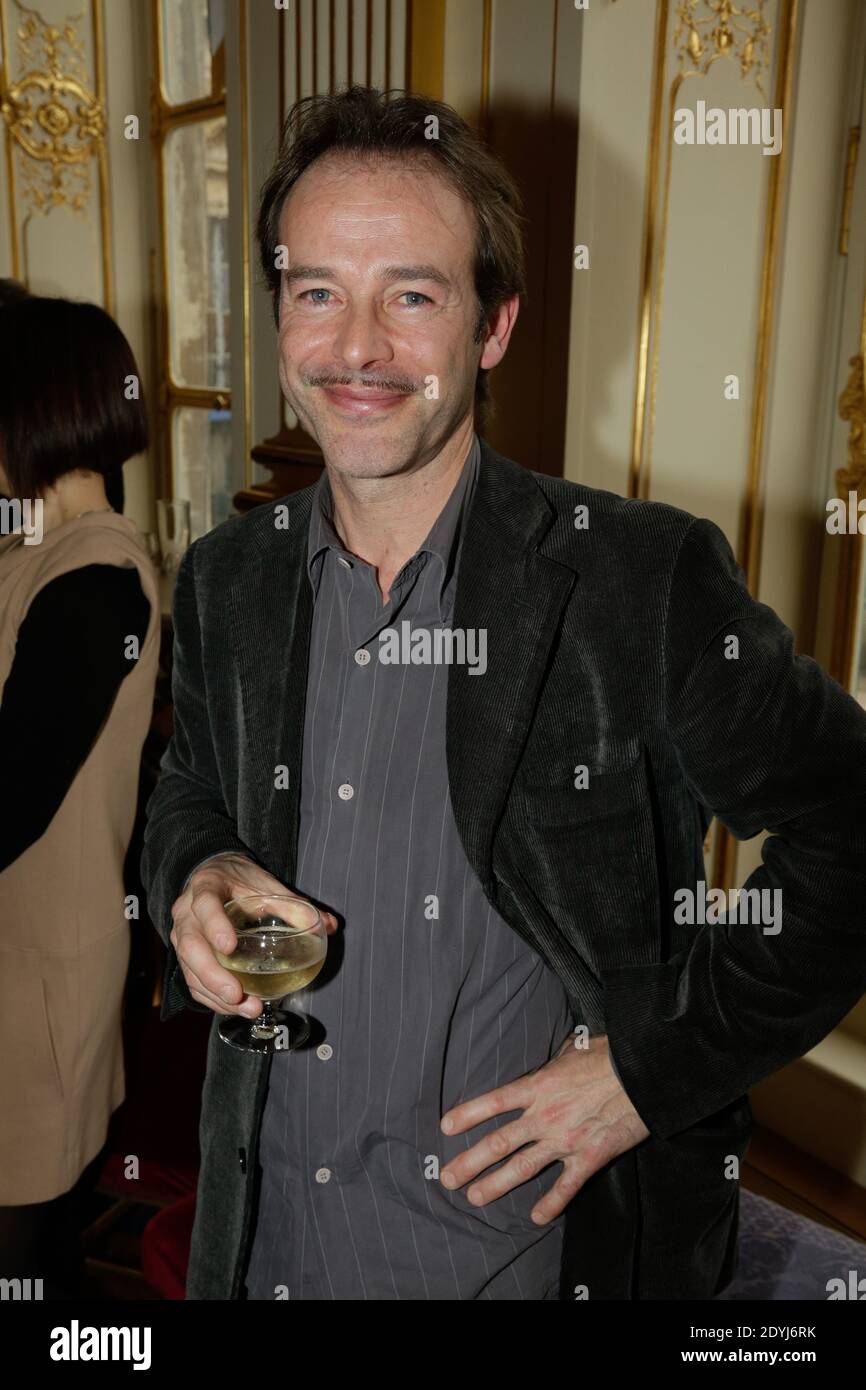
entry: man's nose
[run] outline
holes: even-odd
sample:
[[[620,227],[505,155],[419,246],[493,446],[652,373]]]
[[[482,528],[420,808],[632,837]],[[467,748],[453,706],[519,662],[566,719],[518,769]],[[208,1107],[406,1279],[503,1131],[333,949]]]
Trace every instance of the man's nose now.
[[[339,330],[334,346],[335,356],[354,370],[359,370],[368,364],[376,362],[389,362],[393,360],[393,350],[387,328],[382,322],[375,306],[356,306],[346,310],[340,318]]]

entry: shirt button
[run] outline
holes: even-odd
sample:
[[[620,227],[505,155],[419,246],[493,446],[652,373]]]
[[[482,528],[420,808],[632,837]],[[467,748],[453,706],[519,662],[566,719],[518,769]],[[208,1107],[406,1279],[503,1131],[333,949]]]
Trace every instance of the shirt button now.
[[[325,1042],[317,1047],[316,1052],[320,1060],[327,1061],[333,1056],[333,1047]]]
[[[350,784],[344,783],[339,786],[338,793],[341,799],[347,800],[351,799],[354,794],[354,789]]]
[[[359,648],[354,654],[354,659],[359,666],[363,666],[369,663],[370,659],[370,652],[365,648]]]
[[[318,1183],[323,1184],[328,1182],[331,1177],[331,1170],[323,1167],[316,1171],[315,1178]]]

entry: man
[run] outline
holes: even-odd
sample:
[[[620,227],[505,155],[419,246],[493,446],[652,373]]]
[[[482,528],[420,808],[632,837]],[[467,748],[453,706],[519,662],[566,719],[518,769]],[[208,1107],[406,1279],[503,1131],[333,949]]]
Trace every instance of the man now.
[[[280,384],[287,400],[321,447],[327,469],[316,486],[216,529],[188,551],[176,586],[175,732],[152,803],[143,866],[154,920],[170,947],[163,1016],[187,1005],[253,1017],[260,1009],[213,957],[235,940],[220,904],[239,891],[292,889],[320,905],[333,935],[324,980],[308,999],[322,1042],[268,1059],[231,1050],[212,1029],[201,1124],[202,1166],[188,1283],[189,1298],[393,1299],[710,1298],[730,1281],[736,1258],[738,1171],[752,1128],[747,1088],[815,1045],[857,1001],[865,985],[866,714],[810,660],[793,656],[791,634],[769,609],[751,599],[721,531],[670,506],[630,500],[527,471],[490,450],[473,429],[486,404],[486,375],[506,353],[523,289],[518,200],[512,180],[448,106],[356,88],[296,106],[262,198],[258,239],[278,318]],[[699,921],[680,904],[703,903],[702,839],[713,812],[741,839],[772,830],[748,889],[783,890],[785,921]]]

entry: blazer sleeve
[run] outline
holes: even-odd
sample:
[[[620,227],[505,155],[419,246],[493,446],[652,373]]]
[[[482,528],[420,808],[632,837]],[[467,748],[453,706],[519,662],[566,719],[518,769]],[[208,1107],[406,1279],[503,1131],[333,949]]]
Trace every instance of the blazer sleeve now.
[[[607,1036],[627,1093],[653,1136],[665,1139],[736,1101],[752,1086],[817,1045],[856,1004],[866,988],[866,711],[810,657],[794,655],[793,634],[770,608],[752,598],[724,534],[711,521],[694,520],[685,534],[672,576],[665,634],[667,728],[685,781],[696,800],[709,808],[737,839],[749,839],[764,829],[772,832],[762,845],[762,864],[746,879],[745,889],[781,890],[781,930],[723,921],[698,928],[688,948],[664,963],[604,971]]]
[[[161,1014],[164,1020],[185,1007],[210,1011],[192,999],[169,936],[172,928],[171,908],[191,873],[203,860],[229,851],[259,862],[241,838],[223,797],[211,734],[196,593],[195,566],[198,546],[194,543],[185,553],[178,572],[173,599],[174,642],[172,684],[174,732],[161,761],[159,781],[147,804],[141,870],[150,916],[168,950]]]

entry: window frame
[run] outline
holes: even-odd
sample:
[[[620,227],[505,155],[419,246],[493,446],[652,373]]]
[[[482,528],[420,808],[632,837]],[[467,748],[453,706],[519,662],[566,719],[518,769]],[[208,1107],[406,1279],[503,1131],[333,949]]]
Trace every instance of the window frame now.
[[[154,149],[157,186],[159,285],[154,285],[158,323],[155,339],[157,346],[156,380],[158,384],[155,407],[159,456],[160,495],[175,499],[174,416],[182,407],[231,412],[232,393],[230,388],[193,387],[180,384],[173,377],[171,354],[171,294],[168,247],[168,212],[166,190],[166,146],[171,133],[186,125],[205,123],[219,117],[227,120],[225,36],[213,56],[210,94],[184,103],[172,103],[167,99],[163,58],[163,25],[162,0],[150,0],[152,49],[151,114],[151,136]]]

